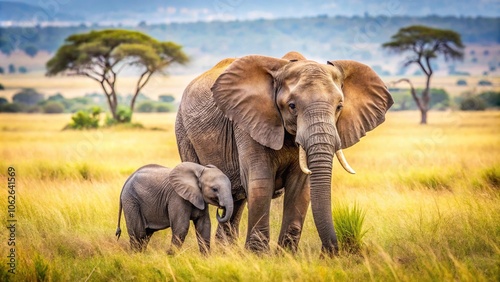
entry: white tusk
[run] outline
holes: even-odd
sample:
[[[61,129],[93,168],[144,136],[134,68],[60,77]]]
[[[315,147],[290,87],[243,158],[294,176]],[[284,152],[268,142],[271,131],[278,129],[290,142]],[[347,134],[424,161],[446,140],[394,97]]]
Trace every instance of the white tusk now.
[[[309,175],[312,173],[309,169],[307,165],[307,158],[306,153],[303,147],[299,145],[299,162],[301,170],[306,174]]]
[[[354,174],[356,173],[348,163],[341,149],[340,149],[335,153],[336,155],[338,160],[344,169],[348,172],[352,174]]]

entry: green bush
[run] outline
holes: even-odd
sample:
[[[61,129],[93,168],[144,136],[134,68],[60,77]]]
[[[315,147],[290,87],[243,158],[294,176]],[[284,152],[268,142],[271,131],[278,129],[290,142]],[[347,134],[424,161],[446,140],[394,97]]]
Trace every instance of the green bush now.
[[[154,111],[154,105],[153,103],[149,101],[145,101],[138,105],[138,107],[136,109],[137,112],[145,113],[149,113]]]
[[[488,91],[486,92],[484,92],[478,95],[478,97],[482,99],[486,102],[488,108],[489,107],[500,107],[500,92]]]
[[[393,110],[416,110],[417,106],[411,94],[409,89],[395,88],[388,88],[394,100]],[[429,105],[431,109],[443,110],[450,107],[450,97],[448,93],[444,89],[436,88],[430,88],[430,100]],[[423,89],[419,88],[415,89],[417,96],[421,97]]]
[[[25,88],[15,94],[12,98],[13,102],[22,103],[29,105],[35,105],[40,102],[44,100],[44,95],[40,93],[38,93],[35,89],[29,88]]]
[[[46,113],[50,114],[59,113],[63,113],[64,111],[64,106],[61,102],[53,101],[48,101],[43,107],[43,112]]]
[[[338,203],[334,205],[332,213],[336,232],[337,234],[340,249],[346,252],[355,254],[360,252],[363,245],[364,245],[363,238],[367,232],[363,226],[366,213],[356,202],[351,209],[347,204]]]
[[[16,113],[21,112],[24,110],[25,106],[19,103],[6,103],[8,104],[4,104],[0,105],[0,112],[12,113]]]
[[[29,106],[29,105],[24,107],[23,112],[30,113],[43,113],[43,107],[39,105],[33,105]]]
[[[170,103],[174,102],[175,98],[173,95],[165,94],[167,95],[161,95],[158,97],[160,102]]]
[[[0,83],[0,90],[5,90],[5,89],[4,85]]]
[[[482,111],[486,109],[486,102],[482,99],[479,97],[475,96],[473,97],[468,97],[464,99],[460,102],[460,110],[467,111]]]
[[[117,112],[116,113],[117,117],[116,120],[111,116],[110,115],[106,115],[105,124],[105,126],[112,126],[116,124],[123,123],[130,123],[131,121],[132,113],[130,109],[130,108],[123,106],[118,106]]]
[[[72,121],[66,126],[66,129],[89,129],[98,128],[99,126],[99,122],[101,110],[99,107],[94,107],[90,112],[88,111],[79,111],[76,113],[71,117]]]
[[[169,103],[158,103],[156,107],[156,112],[174,112],[175,110],[175,106]]]
[[[478,83],[478,85],[483,86],[491,86],[492,84],[493,83],[487,80],[480,80]]]
[[[0,105],[8,104],[8,100],[6,98],[2,97],[0,97]]]
[[[131,121],[132,114],[131,110],[127,107],[123,107],[119,106],[117,112],[117,121],[120,123],[130,123]]]

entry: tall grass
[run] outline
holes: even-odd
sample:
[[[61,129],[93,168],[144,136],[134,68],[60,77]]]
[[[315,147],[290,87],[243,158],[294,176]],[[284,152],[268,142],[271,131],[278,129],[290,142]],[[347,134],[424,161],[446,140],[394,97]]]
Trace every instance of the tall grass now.
[[[367,232],[364,228],[364,223],[366,212],[355,202],[351,208],[348,204],[338,203],[334,206],[332,213],[335,225],[335,228],[341,250],[348,253],[356,254],[360,252],[364,244],[363,238]]]
[[[171,236],[170,229],[154,235],[146,252],[137,254],[130,252],[126,234],[117,242],[115,235],[119,193],[126,178],[138,167],[148,163],[157,163],[174,167],[179,161],[173,129],[174,114],[134,115],[147,128],[158,128],[162,130],[112,129],[83,132],[60,131],[69,119],[69,115],[0,115],[1,144],[0,183],[7,184],[7,166],[15,166],[17,173],[17,210],[18,228],[16,232],[17,267],[15,276],[7,273],[6,254],[7,240],[1,240],[0,280],[31,281],[156,281],[160,280],[177,281],[352,281],[448,281],[453,280],[495,281],[500,279],[500,192],[498,188],[500,165],[500,137],[498,133],[500,114],[496,112],[457,114],[431,112],[429,126],[419,126],[417,113],[389,113],[386,122],[345,153],[350,163],[357,170],[357,175],[348,175],[335,163],[332,182],[332,199],[334,203],[356,203],[357,214],[364,213],[364,245],[358,255],[343,254],[331,259],[320,259],[321,244],[309,210],[297,254],[275,251],[281,221],[283,197],[273,201],[271,211],[271,254],[257,255],[244,250],[247,210],[243,216],[239,238],[235,246],[221,246],[213,242],[212,253],[207,259],[199,253],[192,226],[181,251],[172,257],[166,254]],[[0,189],[0,222],[7,223],[6,189]],[[1,228],[0,238],[8,238],[7,229]],[[214,234],[216,223],[213,208],[211,212]],[[335,219],[339,233],[342,223]]]

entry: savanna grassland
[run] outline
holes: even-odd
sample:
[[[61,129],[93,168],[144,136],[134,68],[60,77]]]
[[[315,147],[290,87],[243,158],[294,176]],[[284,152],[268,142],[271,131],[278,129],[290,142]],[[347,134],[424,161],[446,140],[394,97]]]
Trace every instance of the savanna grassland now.
[[[418,125],[418,112],[390,112],[387,121],[345,152],[346,157],[358,174],[350,176],[335,162],[332,183],[332,199],[334,204],[357,205],[366,211],[364,246],[360,255],[344,254],[331,259],[320,259],[320,243],[310,211],[307,216],[298,254],[275,252],[281,217],[281,198],[273,201],[271,216],[272,253],[259,256],[245,250],[246,217],[244,213],[238,245],[226,247],[212,242],[212,254],[205,258],[199,253],[192,227],[181,251],[170,257],[165,252],[170,242],[170,230],[155,233],[146,253],[130,253],[123,219],[124,234],[118,242],[115,237],[120,189],[129,174],[142,165],[152,162],[172,167],[179,162],[174,133],[175,114],[135,114],[134,121],[143,123],[147,129],[114,128],[91,131],[61,131],[70,118],[70,114],[50,115],[0,114],[1,161],[0,166],[0,221],[6,226],[8,218],[7,170],[13,166],[16,172],[15,247],[16,258],[15,275],[8,273],[9,229],[0,228],[0,280],[31,281],[281,281],[500,281],[500,111],[474,113],[454,112],[430,112],[428,126]],[[212,210],[213,234],[217,224]]]

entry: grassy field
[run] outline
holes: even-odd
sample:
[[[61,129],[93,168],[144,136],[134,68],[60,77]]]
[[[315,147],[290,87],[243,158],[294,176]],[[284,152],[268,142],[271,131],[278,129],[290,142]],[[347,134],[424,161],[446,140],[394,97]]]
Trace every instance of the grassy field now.
[[[170,242],[170,229],[155,234],[146,253],[134,254],[129,251],[127,231],[118,242],[115,237],[119,192],[128,175],[140,166],[152,162],[172,167],[179,162],[174,133],[175,114],[135,114],[135,120],[150,129],[105,129],[93,131],[60,131],[69,120],[70,115],[30,115],[0,114],[1,161],[0,166],[0,222],[7,226],[8,214],[7,167],[14,167],[16,171],[15,248],[16,258],[15,275],[9,273],[9,229],[0,228],[0,281],[161,281],[483,281],[500,281],[500,111],[474,113],[452,112],[431,112],[428,126],[420,126],[417,112],[394,112],[388,114],[386,122],[353,147],[345,150],[346,157],[358,174],[349,175],[335,162],[332,184],[332,196],[334,203],[357,205],[366,211],[365,227],[367,231],[363,251],[358,255],[342,254],[334,259],[320,259],[320,243],[310,211],[307,216],[299,251],[296,255],[285,253],[259,256],[248,252],[243,248],[246,231],[246,213],[241,228],[241,235],[236,246],[225,247],[213,243],[212,254],[207,258],[199,254],[192,227],[181,252],[169,257],[165,252]],[[282,198],[273,201],[271,216],[271,233],[272,249],[276,250],[282,207]],[[215,230],[215,216],[212,210],[212,224]]]

